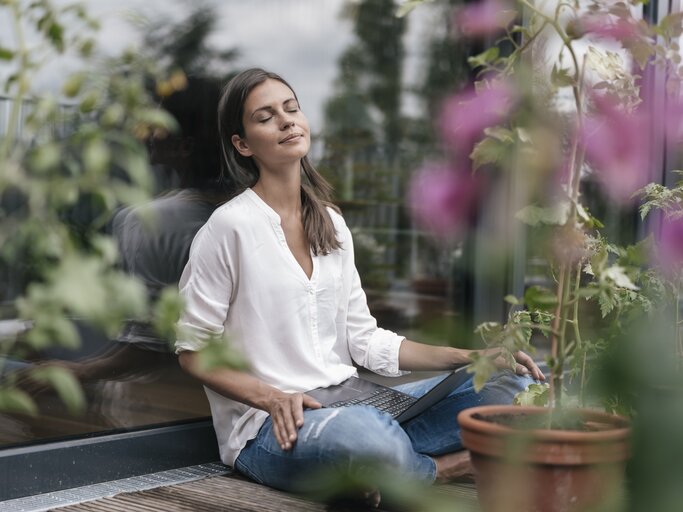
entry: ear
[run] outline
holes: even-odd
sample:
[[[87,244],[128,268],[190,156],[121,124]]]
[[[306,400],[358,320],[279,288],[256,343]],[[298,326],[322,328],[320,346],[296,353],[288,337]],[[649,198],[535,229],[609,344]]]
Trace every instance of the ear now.
[[[236,134],[231,136],[231,141],[233,145],[240,154],[245,157],[251,157],[253,154],[249,148],[245,140],[241,138]]]

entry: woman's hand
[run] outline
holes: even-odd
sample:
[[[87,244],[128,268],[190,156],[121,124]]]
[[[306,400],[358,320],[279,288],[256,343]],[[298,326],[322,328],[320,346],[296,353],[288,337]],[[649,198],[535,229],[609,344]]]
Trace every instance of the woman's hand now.
[[[322,405],[311,397],[303,393],[286,393],[278,391],[269,398],[267,407],[265,408],[272,418],[273,430],[277,441],[283,450],[290,450],[297,438],[298,429],[302,427],[304,423],[304,417],[303,412],[304,408],[318,409]]]
[[[530,375],[537,380],[545,380],[545,376],[531,357],[523,351],[518,351],[513,354],[516,362],[514,370],[517,375]],[[508,361],[501,356],[498,356],[493,362],[500,368],[510,368]],[[499,349],[487,349],[485,352],[493,353]]]

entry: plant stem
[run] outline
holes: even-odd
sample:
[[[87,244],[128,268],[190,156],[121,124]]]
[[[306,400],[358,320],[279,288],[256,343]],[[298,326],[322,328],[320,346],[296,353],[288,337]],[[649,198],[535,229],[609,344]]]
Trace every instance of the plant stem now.
[[[560,337],[561,339],[560,324],[561,314],[563,307],[562,299],[564,292],[566,273],[566,264],[561,264],[557,295],[558,302],[553,320],[553,324],[552,328],[553,332],[551,339],[552,377],[550,383],[549,395],[550,397],[549,403],[553,407],[561,403],[561,394],[562,382],[561,370],[558,375],[557,369],[559,361]]]
[[[579,323],[579,314],[578,310],[579,306],[578,296],[578,292],[580,288],[581,272],[581,263],[577,264],[574,292],[573,315],[573,322],[572,322],[576,347],[582,351],[582,365],[580,377],[579,400],[580,405],[584,407],[584,391],[586,379],[586,353],[583,349],[583,344],[580,332]]]

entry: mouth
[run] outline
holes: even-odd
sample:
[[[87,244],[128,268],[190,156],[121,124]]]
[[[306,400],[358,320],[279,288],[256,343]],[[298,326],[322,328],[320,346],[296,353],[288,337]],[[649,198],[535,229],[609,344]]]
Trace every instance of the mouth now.
[[[294,133],[296,134],[291,134],[279,141],[279,144],[290,142],[303,137],[303,133]]]

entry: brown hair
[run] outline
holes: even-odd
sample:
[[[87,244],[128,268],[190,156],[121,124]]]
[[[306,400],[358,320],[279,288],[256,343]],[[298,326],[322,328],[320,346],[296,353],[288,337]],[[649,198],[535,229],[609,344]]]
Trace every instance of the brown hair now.
[[[224,88],[218,105],[218,125],[222,155],[223,172],[232,178],[235,185],[235,195],[256,184],[261,173],[252,157],[244,157],[236,150],[231,141],[232,136],[236,134],[241,138],[245,135],[243,122],[244,104],[250,92],[257,86],[269,79],[277,80],[287,86],[299,101],[291,86],[280,75],[257,68],[253,68],[242,72],[231,79]],[[307,239],[315,255],[324,255],[335,249],[339,249],[341,245],[337,239],[333,223],[326,209],[328,207],[340,211],[331,201],[332,187],[314,167],[306,155],[301,159],[302,179],[301,191],[303,226]]]

